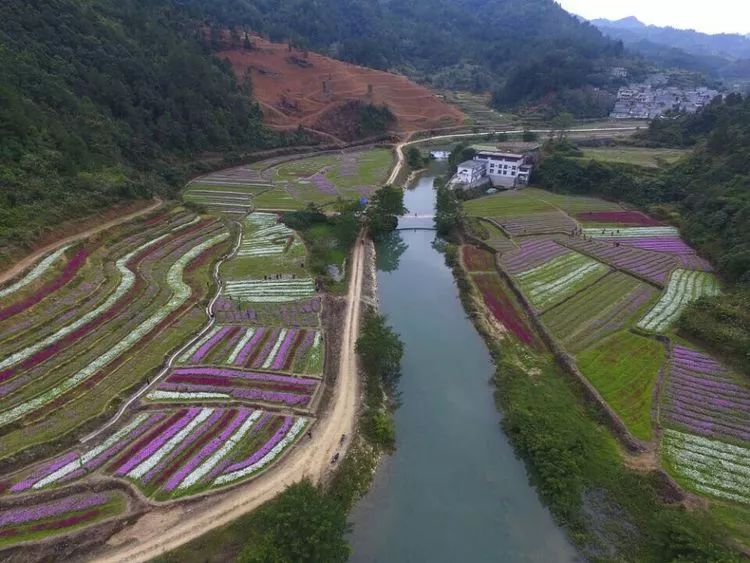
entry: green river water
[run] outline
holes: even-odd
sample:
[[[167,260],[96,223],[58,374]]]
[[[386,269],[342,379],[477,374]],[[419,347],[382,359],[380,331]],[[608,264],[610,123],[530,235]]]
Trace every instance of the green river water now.
[[[395,414],[398,450],[382,461],[370,492],[353,509],[352,562],[544,562],[577,560],[577,554],[529,484],[527,473],[498,425],[501,417],[494,404],[489,380],[494,368],[486,347],[462,309],[455,283],[442,255],[433,248],[434,231],[400,231],[396,238],[378,248],[378,279],[381,308],[406,345],[400,389],[402,405]],[[414,189],[407,191],[406,204],[411,213],[432,214],[434,201],[432,182],[441,165],[436,163],[430,174],[421,178]]]

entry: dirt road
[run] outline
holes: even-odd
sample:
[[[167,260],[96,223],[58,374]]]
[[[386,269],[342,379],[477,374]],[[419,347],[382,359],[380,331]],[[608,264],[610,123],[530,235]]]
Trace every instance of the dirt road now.
[[[331,470],[330,460],[336,452],[344,453],[348,440],[343,448],[338,445],[342,434],[351,435],[354,430],[358,405],[359,387],[354,346],[357,336],[361,313],[362,288],[364,275],[364,246],[358,239],[352,256],[352,277],[349,289],[339,369],[331,403],[312,430],[313,439],[305,437],[279,465],[255,480],[209,500],[202,506],[185,507],[177,505],[153,510],[132,525],[111,538],[106,547],[92,559],[104,563],[125,562],[132,563],[146,561],[180,546],[215,528],[225,525],[274,498],[288,486],[307,476],[317,483]]]
[[[116,219],[111,220],[65,238],[59,240],[44,247],[25,257],[15,264],[9,269],[0,274],[0,285],[14,278],[29,268],[34,264],[43,256],[61,247],[61,246],[87,238],[102,231],[113,227],[154,211],[163,205],[163,201],[159,198],[155,198],[155,203],[148,207]]]

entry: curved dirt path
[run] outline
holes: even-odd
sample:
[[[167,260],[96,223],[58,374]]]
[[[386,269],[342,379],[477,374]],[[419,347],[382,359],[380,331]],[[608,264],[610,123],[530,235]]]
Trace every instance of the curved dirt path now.
[[[306,477],[317,483],[331,471],[330,459],[337,452],[345,453],[349,441],[342,447],[339,442],[342,434],[350,435],[354,432],[358,407],[359,391],[355,347],[360,321],[363,278],[364,274],[364,247],[361,236],[356,243],[352,259],[352,277],[348,293],[340,362],[331,403],[313,428],[313,439],[305,437],[278,466],[249,483],[208,498],[203,506],[182,506],[178,504],[163,508],[157,508],[142,517],[135,523],[111,538],[104,549],[93,556],[92,560],[105,563],[147,561],[176,548],[215,528],[223,526],[274,498],[290,485]]]
[[[45,255],[55,250],[64,245],[87,238],[93,235],[151,212],[162,206],[164,202],[161,198],[155,197],[155,203],[150,206],[124,216],[100,224],[83,231],[59,240],[45,246],[20,260],[7,270],[0,274],[0,285],[18,276],[29,268]]]

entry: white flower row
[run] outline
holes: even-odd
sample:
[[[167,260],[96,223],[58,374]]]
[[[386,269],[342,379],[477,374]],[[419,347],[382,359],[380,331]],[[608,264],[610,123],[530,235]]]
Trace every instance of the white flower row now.
[[[193,430],[199,426],[213,414],[214,408],[203,408],[188,424],[165,443],[155,452],[129,472],[127,475],[134,479],[139,479],[154,467],[177,446],[190,435]]]
[[[276,357],[283,342],[286,337],[288,330],[285,328],[280,331],[280,332],[276,342],[265,360],[262,365],[262,369],[268,369],[272,364]]]
[[[545,304],[553,300],[560,293],[565,291],[576,284],[581,280],[593,273],[598,272],[604,273],[608,268],[602,264],[593,262],[581,266],[565,275],[553,281],[549,282],[540,281],[530,284],[530,289],[529,294],[533,301],[539,304]]]
[[[128,424],[97,446],[81,454],[77,459],[72,461],[35,483],[32,488],[37,489],[43,488],[61,479],[71,473],[81,468],[107,450],[129,435],[149,417],[151,413],[141,413]]]
[[[42,260],[20,280],[5,288],[0,290],[0,299],[17,291],[33,282],[46,272],[72,245],[68,244],[63,246],[59,249],[46,257]]]
[[[287,280],[252,280],[227,282],[224,289],[224,294],[230,297],[238,297],[257,302],[279,302],[292,301],[313,296],[315,292],[314,281],[310,278]]]
[[[233,364],[242,350],[248,343],[255,333],[255,328],[248,328],[245,333],[232,351],[227,361],[228,364]]]
[[[45,338],[3,359],[0,363],[0,369],[4,369],[28,358],[37,352],[53,344],[99,316],[109,309],[133,286],[135,279],[135,274],[126,266],[132,257],[167,237],[165,234],[142,245],[117,261],[115,266],[121,275],[120,281],[116,289],[101,305]]]
[[[156,390],[149,393],[146,397],[148,400],[157,401],[178,401],[182,400],[187,401],[212,400],[221,399],[230,400],[231,396],[225,393],[209,392],[181,392]]]
[[[677,269],[671,275],[667,289],[656,304],[642,319],[637,326],[645,330],[656,332],[661,332],[667,329],[672,323],[676,321],[686,306],[691,302],[703,296],[711,296],[720,294],[717,278],[712,273],[681,269]]]
[[[277,215],[272,213],[257,212],[250,215],[246,218],[246,223],[252,227],[256,229],[271,226],[277,223]]]
[[[291,444],[299,433],[304,429],[308,421],[304,418],[299,418],[291,428],[284,438],[262,458],[257,462],[243,469],[235,471],[229,474],[221,475],[214,480],[214,485],[222,485],[245,477],[258,471],[274,460],[287,446]]]
[[[592,260],[579,253],[573,252],[569,252],[533,268],[524,271],[516,276],[519,280],[523,280],[534,277],[538,274],[547,273],[553,270],[563,270],[575,266],[591,262]]]
[[[169,301],[158,309],[154,314],[107,351],[69,378],[46,392],[30,400],[0,414],[0,426],[18,419],[62,395],[102,369],[154,329],[171,313],[185,303],[191,294],[191,288],[183,280],[183,271],[188,264],[209,248],[227,239],[230,234],[224,233],[193,247],[176,261],[169,270],[167,274],[167,283],[173,293]]]
[[[595,237],[619,237],[626,238],[679,236],[679,229],[669,226],[663,227],[639,227],[617,228],[609,227],[604,229],[592,227],[583,229],[583,233]],[[602,234],[602,229],[605,232]]]
[[[198,339],[193,345],[180,356],[178,361],[182,363],[188,362],[193,355],[198,351],[198,349],[216,335],[223,327],[216,325],[202,338]]]
[[[262,411],[253,411],[246,421],[242,424],[222,446],[192,472],[186,476],[184,480],[178,485],[177,489],[185,489],[191,487],[212,470],[220,461],[226,457],[233,448],[235,448],[242,439],[252,428],[261,416]]]

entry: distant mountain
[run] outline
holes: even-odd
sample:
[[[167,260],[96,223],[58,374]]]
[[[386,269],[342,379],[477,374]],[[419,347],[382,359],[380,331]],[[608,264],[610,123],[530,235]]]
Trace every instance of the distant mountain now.
[[[622,41],[626,48],[643,55],[664,66],[671,66],[704,73],[710,76],[727,80],[750,80],[750,35],[746,36],[738,34],[720,34],[712,35],[695,31],[647,25],[632,16],[618,20],[596,19],[589,22],[611,38]]]
[[[681,49],[690,54],[709,56],[717,56],[733,60],[750,58],[750,36],[735,34],[717,34],[713,35],[691,30],[685,30],[668,27],[661,27],[644,24],[633,16],[617,20],[597,19],[590,22],[611,37],[619,39],[628,44],[646,41],[671,47]]]

